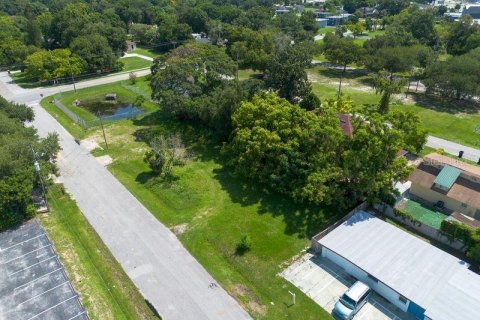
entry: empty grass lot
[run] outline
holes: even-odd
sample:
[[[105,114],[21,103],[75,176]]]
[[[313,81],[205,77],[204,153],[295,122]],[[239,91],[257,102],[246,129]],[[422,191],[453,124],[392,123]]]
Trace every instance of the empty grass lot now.
[[[296,205],[291,199],[268,191],[254,182],[237,178],[231,174],[231,168],[227,167],[219,146],[200,128],[170,120],[158,113],[136,121],[124,121],[107,126],[106,130],[109,141],[109,151],[95,150],[94,155],[109,154],[115,160],[109,169],[160,221],[172,229],[186,247],[221,284],[234,297],[257,319],[330,319],[330,315],[290,284],[277,275],[289,260],[309,245],[309,237],[324,228],[330,220],[336,220],[340,214],[335,208]],[[144,141],[158,133],[169,134],[175,132],[181,134],[192,157],[184,166],[175,167],[172,178],[165,180],[154,174],[142,160],[144,153],[148,148]],[[252,238],[252,249],[243,256],[236,255],[236,248],[242,237],[247,234]],[[292,306],[289,290],[297,293],[297,304]],[[97,132],[93,137],[99,142],[100,136]]]
[[[76,291],[79,293],[81,301],[87,311],[90,318],[99,320],[114,319],[159,319],[149,307],[139,292],[80,211],[73,200],[62,190],[62,185],[55,185],[50,188],[49,195],[49,203],[52,211],[48,214],[42,215],[40,219],[54,245],[55,249],[64,265]]]
[[[138,120],[123,120],[105,125],[109,151],[98,149],[94,151],[95,156],[108,154],[115,160],[108,168],[159,220],[174,231],[185,246],[220,283],[233,296],[257,319],[331,319],[329,314],[289,283],[277,275],[293,257],[309,246],[309,237],[321,230],[330,222],[335,220],[344,213],[336,208],[304,206],[293,203],[291,199],[270,192],[254,182],[240,179],[231,174],[231,168],[225,167],[225,160],[220,150],[220,143],[214,141],[202,128],[181,124],[166,117],[158,111]],[[169,134],[175,132],[181,133],[192,157],[184,166],[175,167],[172,178],[167,180],[157,177],[143,161],[143,155],[148,149],[146,142],[154,135],[160,133]],[[242,256],[236,255],[236,248],[242,237],[247,234],[251,236],[252,242],[251,250]],[[101,143],[101,130],[91,129],[82,136],[92,138]],[[290,291],[297,293],[297,303],[292,307]],[[99,93],[104,89],[95,88]]]
[[[422,94],[410,93],[406,99],[404,94],[400,94],[393,97],[391,107],[393,109],[411,111],[419,117],[423,126],[432,135],[473,147],[480,148],[480,134],[475,130],[480,124],[480,107],[464,101],[454,100],[445,100],[438,97]],[[370,75],[365,72],[347,72],[343,82],[342,89],[343,96],[351,98],[356,104],[377,104],[381,96],[375,93]],[[316,66],[308,69],[309,78],[312,82],[312,86],[313,92],[319,96],[321,100],[336,97],[339,79],[341,71],[329,69],[323,66]]]
[[[123,71],[131,71],[141,69],[149,68],[152,64],[152,62],[142,58],[136,57],[124,57],[126,58],[121,58],[120,61],[124,63]]]
[[[156,48],[148,48],[142,47],[137,45],[137,48],[131,52],[154,58],[160,55],[155,49]]]

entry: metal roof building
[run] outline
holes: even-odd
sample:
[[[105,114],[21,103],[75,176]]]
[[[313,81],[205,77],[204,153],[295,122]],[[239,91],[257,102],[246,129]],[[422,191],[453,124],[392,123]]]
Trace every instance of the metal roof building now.
[[[390,302],[420,319],[443,320],[474,320],[479,319],[480,311],[480,276],[468,269],[469,265],[465,262],[374,216],[364,211],[360,211],[317,242],[322,245],[322,256],[326,257],[341,266],[358,279],[366,283]]]

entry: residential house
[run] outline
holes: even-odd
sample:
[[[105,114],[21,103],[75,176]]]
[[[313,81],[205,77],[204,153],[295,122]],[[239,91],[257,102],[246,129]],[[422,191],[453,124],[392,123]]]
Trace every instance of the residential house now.
[[[480,167],[476,166],[439,154],[434,153],[426,156],[423,162],[418,166],[409,179],[411,181],[410,196],[413,200],[418,200],[439,208],[444,208],[448,211],[453,212],[458,212],[475,219],[480,220]]]
[[[321,255],[338,265],[354,277],[370,286],[373,290],[403,311],[408,313],[420,320],[477,320],[480,314],[480,276],[469,269],[468,263],[439,249],[432,245],[364,211],[360,211],[319,240],[315,240],[321,247]]]

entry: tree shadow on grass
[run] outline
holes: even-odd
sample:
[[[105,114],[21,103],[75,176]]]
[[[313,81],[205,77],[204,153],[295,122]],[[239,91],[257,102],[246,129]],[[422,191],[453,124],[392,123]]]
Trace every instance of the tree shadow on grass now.
[[[207,162],[212,160],[221,167],[213,170],[214,178],[221,184],[221,188],[227,192],[232,202],[237,203],[244,207],[258,205],[258,214],[269,214],[275,217],[282,216],[286,226],[284,232],[289,235],[297,234],[299,238],[311,237],[344,215],[349,210],[341,210],[335,204],[330,206],[320,206],[296,203],[289,197],[275,192],[252,179],[244,179],[233,174],[233,168],[227,166],[227,157],[221,153],[222,141],[217,138],[209,131],[201,126],[185,123],[166,117],[160,113],[155,113],[133,122],[140,127],[134,134],[137,140],[148,143],[156,134],[163,134],[180,133],[186,148],[194,154],[196,159]],[[143,172],[137,176],[136,181],[146,185],[166,182],[159,182],[157,173],[152,172]]]
[[[480,105],[474,102],[465,100],[449,99],[441,97],[436,95],[421,93],[410,92],[409,94],[417,105],[431,110],[453,114],[460,113],[477,114],[480,110]]]
[[[298,203],[294,202],[290,197],[279,194],[270,190],[265,186],[253,180],[249,180],[238,177],[232,174],[231,168],[224,166],[214,170],[215,177],[220,183],[223,190],[227,191],[232,202],[241,204],[243,206],[259,205],[258,214],[269,214],[275,217],[282,216],[286,225],[284,233],[290,235],[297,234],[299,238],[311,237],[339,218],[348,211],[340,210],[334,206],[321,206]]]

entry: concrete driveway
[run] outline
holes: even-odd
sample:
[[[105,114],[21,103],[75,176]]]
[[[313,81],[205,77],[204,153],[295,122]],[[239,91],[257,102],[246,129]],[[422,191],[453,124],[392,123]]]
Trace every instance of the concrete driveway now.
[[[311,254],[307,254],[301,259],[282,272],[282,276],[300,289],[327,311],[331,313],[335,304],[343,293],[357,280],[347,274],[343,269],[326,259]],[[367,303],[354,318],[356,320],[414,320],[411,316],[403,312],[375,293],[372,293]]]

